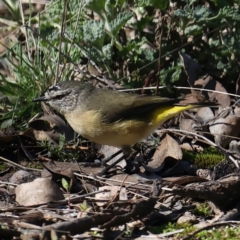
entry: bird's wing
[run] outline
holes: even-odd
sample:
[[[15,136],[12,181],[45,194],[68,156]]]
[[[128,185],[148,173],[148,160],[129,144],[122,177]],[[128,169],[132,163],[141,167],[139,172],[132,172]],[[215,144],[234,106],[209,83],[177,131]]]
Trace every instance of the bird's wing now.
[[[145,121],[151,121],[151,117],[152,110],[157,108],[161,106],[172,106],[180,100],[157,97],[159,96],[148,96],[142,95],[144,96],[138,95],[125,93],[110,91],[105,92],[101,91],[95,95],[96,99],[102,99],[102,103],[91,107],[95,110],[98,110],[101,105],[101,111],[104,117],[106,122],[110,123],[116,121],[120,121],[123,119],[133,119],[137,117],[141,120],[141,116]],[[99,98],[98,94],[104,94],[105,97]],[[91,102],[96,102],[95,100]]]
[[[171,99],[167,98],[163,98],[155,96],[137,96],[132,103],[119,113],[119,115],[126,119],[130,119],[135,118],[137,115],[139,119],[143,118],[146,121],[151,121],[152,115],[152,111],[160,107],[168,107],[175,106],[173,105],[179,101],[180,100]]]

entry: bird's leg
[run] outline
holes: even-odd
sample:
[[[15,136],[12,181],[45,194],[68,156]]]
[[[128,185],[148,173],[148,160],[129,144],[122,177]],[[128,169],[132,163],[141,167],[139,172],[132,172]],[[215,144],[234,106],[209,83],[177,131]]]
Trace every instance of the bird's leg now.
[[[131,158],[132,158],[132,156],[134,153],[131,148],[132,147],[125,145],[127,146],[123,146],[121,150],[118,151],[109,157],[103,160],[102,163],[104,166],[111,160],[120,154],[123,153],[124,157],[123,159],[127,160]]]
[[[122,146],[122,151],[124,155],[126,158],[126,160],[129,159],[129,158],[132,154],[133,152],[131,147],[127,145],[123,145],[125,146]]]
[[[105,175],[109,170],[120,162],[126,158],[123,156],[121,157],[117,160],[111,164],[104,167],[104,168],[101,172],[96,175],[100,176]],[[120,152],[121,154],[121,151]],[[111,157],[112,159],[112,156]]]
[[[123,146],[121,150],[118,151],[111,156],[103,160],[103,165],[106,167],[97,175],[100,176],[101,176],[105,174],[112,168],[118,164],[120,162],[125,159],[127,164],[126,169],[130,172],[135,171],[133,170],[137,168],[129,161],[133,159],[136,152],[132,151],[131,147],[129,146]],[[123,156],[122,156],[111,164],[106,166],[107,162],[108,162],[115,157],[121,153],[122,152],[123,152]]]
[[[103,160],[102,163],[105,167],[106,165],[110,160],[114,158],[120,154],[121,154],[122,150],[120,150],[118,151],[109,157]]]
[[[140,166],[138,161],[134,161],[136,157],[137,151],[131,150],[133,149],[129,146],[122,146],[122,150],[125,157],[126,162],[127,166],[126,167],[126,171],[130,173],[134,173],[139,171],[139,168]]]

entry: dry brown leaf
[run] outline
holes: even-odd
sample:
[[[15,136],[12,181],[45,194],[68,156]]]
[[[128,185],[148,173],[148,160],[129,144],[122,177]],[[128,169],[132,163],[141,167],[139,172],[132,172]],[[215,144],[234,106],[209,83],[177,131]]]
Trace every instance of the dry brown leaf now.
[[[146,167],[145,165],[146,170],[150,171],[151,172],[156,172],[161,170],[164,166],[164,162],[166,158],[172,158],[176,160],[181,160],[182,158],[182,151],[179,145],[172,137],[167,134],[165,138],[162,140],[160,145],[156,150],[154,154],[153,159],[151,162],[150,161]]]
[[[190,132],[194,132],[193,127],[193,123],[196,122],[192,119],[190,119],[182,118],[180,121],[179,126],[180,130],[182,130]]]
[[[44,215],[43,212],[39,211],[36,209],[37,210],[33,210],[30,212],[23,213],[20,218],[21,220],[21,222],[25,222],[33,224],[40,225],[47,223],[47,220],[46,220]]]
[[[205,123],[213,119],[214,119],[214,114],[210,107],[201,107],[203,108],[199,108],[195,116],[195,117],[199,122],[204,123]]]
[[[45,141],[52,142],[56,145],[58,145],[58,143],[60,140],[61,134],[55,131],[56,130],[46,131],[40,130],[36,130],[32,128],[29,128],[24,132],[20,134],[23,135],[27,137],[31,138],[38,141]]]
[[[51,135],[58,133],[58,135],[63,134],[64,134],[67,141],[73,140],[74,136],[74,132],[71,127],[64,122],[59,116],[55,115],[48,115],[43,117],[42,117],[39,119],[33,120],[33,121],[29,123],[29,127],[34,129],[35,130],[48,132],[49,137],[51,138]],[[52,133],[50,132],[53,130],[54,130]]]
[[[201,68],[199,64],[195,61],[188,55],[182,52],[179,52],[179,55],[182,62],[183,62],[185,71],[188,77],[188,81],[190,86],[193,87],[196,79],[199,77],[199,73],[201,72]]]
[[[201,72],[201,68],[199,64],[196,62],[188,55],[180,52],[179,54],[182,61],[184,65],[184,68],[188,77],[188,80],[190,87],[198,87],[206,89],[218,91],[222,92],[227,93],[226,89],[222,86],[222,84],[214,79],[210,76],[203,78],[198,79]],[[220,104],[224,107],[229,107],[231,102],[230,96],[220,93],[212,92],[208,92],[202,91],[202,93],[197,91],[193,89],[191,89],[192,94],[195,99],[199,101],[204,101],[205,99],[209,99],[212,101],[217,100],[219,104]]]
[[[226,90],[221,83],[212,78],[213,77],[207,76],[209,77],[198,79],[195,83],[195,87],[199,87],[199,84],[202,88],[206,89],[213,90],[226,93],[228,92]],[[207,99],[207,95],[210,101],[215,101],[216,99],[218,103],[223,107],[229,107],[231,103],[231,99],[229,95],[224,94],[215,92],[207,92],[203,91],[202,94],[204,94]]]
[[[222,135],[226,135],[235,137],[239,136],[240,132],[240,127],[239,129],[240,121],[240,107],[235,107],[234,111],[233,113],[226,116],[227,117],[222,117],[218,119],[215,120],[213,124],[209,126],[210,133],[214,135],[215,143],[220,146],[225,147],[231,142],[232,138],[225,136]]]
[[[83,188],[79,181],[77,180],[70,167],[61,167],[52,162],[50,162],[45,164],[41,163],[44,167],[43,171],[41,172],[41,176],[47,178],[47,177],[51,177],[55,182],[57,182],[63,178],[67,179],[69,182],[71,179],[71,188],[69,188],[69,191],[78,192],[82,190],[83,190]]]
[[[184,53],[179,53],[180,57],[180,58],[182,61],[183,62],[185,71],[188,77],[188,82],[191,88],[193,88],[195,83],[196,79],[198,79],[201,72],[201,68],[199,64],[195,61],[188,55]],[[194,97],[194,103],[197,99],[198,102],[203,102],[206,100],[204,96],[201,93],[201,92],[194,90],[196,89],[191,89],[192,96]]]

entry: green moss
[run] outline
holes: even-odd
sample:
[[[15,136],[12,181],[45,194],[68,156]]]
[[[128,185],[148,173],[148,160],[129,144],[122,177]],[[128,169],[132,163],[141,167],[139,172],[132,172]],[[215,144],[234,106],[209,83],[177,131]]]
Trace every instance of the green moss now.
[[[200,153],[192,152],[184,150],[183,151],[183,159],[186,160],[190,161],[191,163],[200,168],[212,168],[222,161],[225,160],[225,156],[219,152],[216,148],[210,147],[206,148],[205,147],[202,153]]]
[[[193,214],[199,216],[206,217],[210,217],[212,215],[210,206],[206,203],[200,203],[202,204],[198,204],[198,206],[193,210]]]
[[[183,236],[195,230],[196,228],[189,223],[185,223],[181,224],[169,222],[165,224],[163,224],[159,226],[152,227],[149,231],[154,234],[158,234],[172,232],[181,229],[185,229],[183,230],[185,231],[180,234],[179,235]]]
[[[150,228],[150,232],[154,234],[158,234],[163,233],[174,231],[178,229],[179,229],[176,225],[176,223],[168,222],[170,223],[163,224],[159,226],[155,226]]]

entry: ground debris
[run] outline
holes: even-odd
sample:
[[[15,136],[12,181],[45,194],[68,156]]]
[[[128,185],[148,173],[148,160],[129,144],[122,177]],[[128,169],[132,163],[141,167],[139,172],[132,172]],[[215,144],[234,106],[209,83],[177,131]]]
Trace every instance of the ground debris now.
[[[173,193],[177,194],[181,196],[202,199],[207,200],[212,202],[219,208],[223,210],[226,210],[231,208],[237,204],[239,200],[240,196],[240,192],[238,190],[240,187],[240,176],[239,174],[237,175],[231,175],[215,181],[211,181],[199,183],[192,183],[191,185],[187,186],[174,186],[173,189]]]

